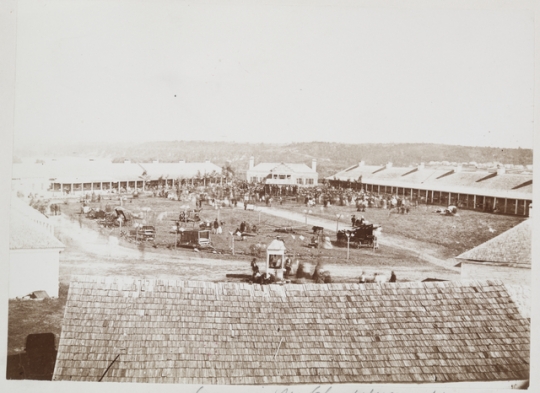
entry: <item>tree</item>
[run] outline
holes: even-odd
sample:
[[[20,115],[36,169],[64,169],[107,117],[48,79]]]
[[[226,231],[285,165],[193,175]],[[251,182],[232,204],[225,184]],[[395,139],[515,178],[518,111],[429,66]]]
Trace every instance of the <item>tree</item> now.
[[[228,160],[222,168],[222,175],[224,175],[227,182],[234,179],[236,175],[236,172],[232,166],[230,161],[229,162]]]

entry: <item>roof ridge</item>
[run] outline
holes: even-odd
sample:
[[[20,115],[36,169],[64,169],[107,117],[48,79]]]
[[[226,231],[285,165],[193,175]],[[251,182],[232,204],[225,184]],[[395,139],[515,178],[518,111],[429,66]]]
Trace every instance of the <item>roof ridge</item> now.
[[[175,279],[168,279],[145,277],[125,276],[72,275],[71,279],[71,283],[98,283],[107,284],[120,283],[125,284],[142,283],[154,286],[158,285],[175,286],[189,288],[207,288],[227,290],[248,290],[252,292],[257,291],[271,291],[275,292],[290,291],[312,291],[316,290],[325,291],[370,290],[375,288],[386,289],[397,289],[408,288],[412,289],[431,288],[464,287],[473,286],[504,286],[505,284],[502,280],[494,279],[487,279],[483,280],[473,279],[463,279],[459,281],[410,282],[382,283],[342,283],[320,284],[313,283],[295,284],[278,284],[278,283],[262,286],[258,284],[253,284],[241,282],[217,282],[203,281]]]

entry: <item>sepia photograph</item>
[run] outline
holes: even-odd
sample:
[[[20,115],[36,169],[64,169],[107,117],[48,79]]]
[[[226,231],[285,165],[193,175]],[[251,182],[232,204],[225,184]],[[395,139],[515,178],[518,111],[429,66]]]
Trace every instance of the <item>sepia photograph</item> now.
[[[13,0],[2,8],[14,38],[1,67],[7,90],[4,166],[3,272],[5,291],[3,385],[10,391],[111,391],[328,393],[455,392],[497,392],[539,389],[534,363],[536,275],[533,227],[536,45],[538,6],[536,2],[456,1],[241,1]]]

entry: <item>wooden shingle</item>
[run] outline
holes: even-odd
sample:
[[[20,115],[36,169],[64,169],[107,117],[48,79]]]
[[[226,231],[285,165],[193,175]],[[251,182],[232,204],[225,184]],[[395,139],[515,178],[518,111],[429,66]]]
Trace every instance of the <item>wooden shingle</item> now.
[[[70,286],[54,375],[54,380],[72,380],[97,381],[118,354],[118,358],[103,380],[114,381],[211,384],[261,384],[367,383],[444,382],[527,379],[529,374],[530,333],[529,322],[513,299],[508,288],[498,281],[367,284],[345,284],[266,286],[244,284],[138,279],[123,277],[84,277],[74,277]]]

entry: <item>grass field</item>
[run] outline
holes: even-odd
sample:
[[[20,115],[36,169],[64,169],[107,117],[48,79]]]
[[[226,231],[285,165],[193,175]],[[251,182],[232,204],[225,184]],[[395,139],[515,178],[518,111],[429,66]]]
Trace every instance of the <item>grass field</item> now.
[[[204,220],[212,221],[219,216],[220,221],[224,221],[223,231],[222,235],[211,235],[215,253],[211,249],[201,250],[201,255],[211,258],[228,259],[249,259],[255,255],[254,250],[259,249],[261,258],[265,256],[264,247],[279,235],[283,238],[289,252],[296,258],[309,261],[320,258],[333,263],[354,264],[368,261],[373,264],[388,265],[397,260],[413,258],[410,254],[399,250],[391,249],[376,251],[367,248],[350,250],[350,259],[347,261],[347,249],[342,247],[336,247],[331,250],[307,248],[312,235],[311,225],[305,225],[289,219],[271,216],[255,211],[249,211],[227,207],[219,209],[219,213],[212,206],[204,205],[200,216]],[[124,204],[125,208],[135,213],[139,212],[143,208],[150,208],[146,222],[156,227],[155,249],[150,250],[169,255],[188,251],[184,249],[174,250],[174,244],[176,235],[169,232],[182,207],[188,204],[161,198],[140,198]],[[247,238],[243,241],[235,236],[234,247],[234,256],[232,252],[232,241],[230,233],[240,226],[242,220],[258,226],[257,236]],[[74,203],[63,207],[63,212],[71,216],[75,220],[81,219],[82,224],[98,230],[98,226],[95,221],[79,215],[80,209],[80,203]],[[117,227],[109,229],[100,229],[104,233],[119,236],[121,229]],[[291,234],[276,232],[279,227],[292,227],[295,232]],[[122,245],[136,249],[139,245],[120,240]],[[156,219],[162,213],[167,213],[166,217],[161,220]],[[329,233],[330,238],[335,241],[335,233]],[[99,203],[92,203],[90,207],[98,207]],[[188,229],[194,226],[190,223],[184,226]],[[106,204],[102,202],[100,207],[104,208]],[[192,203],[189,208],[194,208]]]
[[[319,205],[309,209],[302,205],[294,204],[283,204],[283,208],[303,214],[305,210],[312,210],[308,216],[315,216],[337,221],[336,214],[341,214],[340,223],[340,228],[351,225],[351,215],[362,216],[371,223],[382,225],[383,229],[383,235],[391,235],[423,242],[429,245],[439,246],[444,254],[440,257],[452,258],[487,241],[511,228],[526,219],[526,217],[492,214],[467,210],[460,210],[457,216],[444,216],[433,211],[438,207],[422,205],[416,208],[412,208],[408,214],[389,214],[387,209],[370,208],[363,212],[356,212],[355,206],[332,206],[322,209]]]
[[[68,285],[64,284],[60,284],[59,293],[59,297],[41,300],[17,300],[13,299],[9,300],[8,339],[8,355],[19,353],[24,351],[26,339],[28,334],[51,332],[55,334],[57,341],[61,331],[61,324],[63,317],[65,304],[67,299]]]
[[[358,214],[353,206],[332,206],[325,208],[318,206],[309,209],[308,222],[310,216],[316,216],[337,222],[336,214],[342,214],[339,224],[340,228],[350,225],[351,214],[362,215],[371,222],[382,225],[384,235],[390,235],[421,242],[439,248],[442,259],[454,257],[498,235],[523,221],[524,217],[491,214],[466,210],[460,210],[457,217],[443,216],[434,212],[435,206],[423,205],[413,209],[407,214],[389,214],[387,209],[372,208]],[[311,236],[311,226],[287,219],[267,216],[254,211],[247,211],[225,207],[218,211],[206,204],[201,213],[201,219],[212,221],[219,216],[220,220],[225,222],[222,235],[212,236],[214,245],[221,258],[231,254],[231,241],[228,232],[238,228],[243,220],[259,226],[259,236],[250,239],[246,242],[235,242],[236,255],[250,254],[249,246],[254,243],[266,244],[278,235],[275,231],[276,227],[287,226],[295,227],[297,234],[305,237],[307,241],[294,240],[286,234],[287,245],[294,253],[310,255],[314,253],[304,246]],[[142,207],[151,208],[147,215],[149,224],[155,226],[157,231],[156,246],[162,249],[174,244],[175,235],[169,233],[169,229],[175,223],[171,220],[177,219],[182,206],[193,208],[193,204],[172,201],[162,198],[140,198],[124,203],[124,207],[134,212],[140,212]],[[290,202],[277,207],[303,214],[307,208],[301,204]],[[80,203],[71,203],[66,211],[75,218],[80,210]],[[344,256],[334,250],[328,257],[334,256],[341,260]],[[112,206],[117,206],[117,201],[103,201],[101,205],[102,209],[107,202]],[[158,215],[165,212],[168,216],[161,221],[157,220]],[[121,232],[117,227],[111,233],[117,235]],[[354,253],[358,256],[365,254],[366,250],[360,250],[362,254]],[[335,241],[335,234],[330,233],[331,239]],[[98,208],[99,204],[95,203],[90,205]],[[87,224],[91,225],[86,218],[82,218]]]

